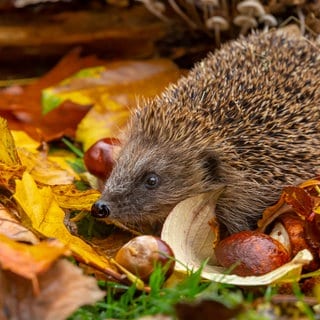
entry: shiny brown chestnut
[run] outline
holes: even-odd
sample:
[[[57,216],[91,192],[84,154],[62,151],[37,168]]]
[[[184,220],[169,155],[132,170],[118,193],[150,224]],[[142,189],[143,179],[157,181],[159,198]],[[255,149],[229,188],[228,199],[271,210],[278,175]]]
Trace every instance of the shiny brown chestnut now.
[[[287,250],[280,242],[265,234],[254,231],[244,231],[232,235],[220,241],[215,249],[215,253],[218,263],[224,267],[232,269],[231,272],[241,276],[257,276],[265,274],[281,266],[290,260],[290,256]]]
[[[85,152],[83,160],[86,167],[89,172],[102,180],[106,180],[109,176],[112,170],[114,165],[115,151],[119,147],[120,143],[118,139],[112,138],[105,138],[99,140],[94,144]]]
[[[118,251],[115,257],[115,261],[132,273],[136,275],[144,281],[148,281],[148,280],[156,265],[160,264],[164,269],[166,277],[169,277],[173,272],[175,263],[173,251],[168,244],[159,238],[149,235],[142,235],[144,236],[139,236],[132,239],[121,248]]]

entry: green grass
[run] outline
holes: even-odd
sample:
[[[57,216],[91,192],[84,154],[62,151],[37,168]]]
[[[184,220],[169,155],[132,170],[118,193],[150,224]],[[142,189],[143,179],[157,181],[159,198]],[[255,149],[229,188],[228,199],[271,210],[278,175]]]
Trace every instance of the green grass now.
[[[171,288],[163,288],[164,278],[163,272],[160,268],[156,268],[150,278],[149,285],[151,289],[150,293],[142,292],[136,289],[135,285],[127,286],[120,285],[116,283],[109,282],[101,283],[102,287],[107,293],[104,302],[99,302],[95,305],[81,308],[69,319],[75,320],[104,319],[112,318],[119,319],[136,319],[144,315],[164,314],[171,315],[175,315],[174,305],[181,301],[192,301],[197,295],[208,287],[210,283],[201,281],[201,270],[194,272],[183,281],[176,286]]]
[[[127,286],[117,283],[100,281],[99,284],[102,289],[106,291],[105,299],[92,306],[86,306],[78,309],[68,320],[85,320],[120,319],[137,319],[146,315],[164,314],[176,319],[176,305],[180,303],[187,303],[189,307],[195,301],[201,304],[202,301],[213,302],[212,318],[220,311],[222,315],[227,311],[232,314],[232,319],[245,320],[292,319],[320,319],[315,314],[312,308],[303,301],[304,296],[300,289],[298,284],[293,284],[292,291],[298,302],[285,307],[272,304],[272,298],[277,292],[277,288],[274,286],[263,287],[258,289],[251,288],[243,290],[234,286],[201,280],[201,269],[190,273],[190,275],[173,287],[164,287],[164,277],[163,272],[160,268],[156,268],[150,279],[149,285],[151,289],[150,293],[140,291],[136,289],[135,285]],[[224,316],[220,319],[229,319],[229,317]]]

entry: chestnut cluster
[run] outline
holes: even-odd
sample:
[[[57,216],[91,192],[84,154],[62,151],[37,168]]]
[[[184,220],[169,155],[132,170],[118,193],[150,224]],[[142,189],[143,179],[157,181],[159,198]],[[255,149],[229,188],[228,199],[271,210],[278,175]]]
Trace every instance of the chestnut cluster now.
[[[309,230],[312,225],[307,221],[299,216],[293,211],[288,211],[277,218],[269,234],[264,233],[260,231],[245,231],[234,234],[226,238],[219,242],[215,249],[215,253],[218,263],[227,268],[232,268],[231,272],[241,276],[257,276],[265,274],[275,269],[288,262],[300,251],[307,248],[312,254],[314,258],[312,262],[304,268],[308,271],[316,270],[319,266],[319,242],[314,240],[314,234],[319,234]]]

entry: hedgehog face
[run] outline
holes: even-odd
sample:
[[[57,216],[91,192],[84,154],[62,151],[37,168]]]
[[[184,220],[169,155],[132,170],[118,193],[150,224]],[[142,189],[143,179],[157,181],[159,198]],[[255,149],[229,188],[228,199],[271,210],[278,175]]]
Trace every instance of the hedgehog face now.
[[[131,139],[128,144],[123,147],[112,173],[106,183],[105,188],[100,199],[93,205],[92,214],[97,217],[105,217],[119,221],[124,224],[136,228],[138,224],[145,223],[151,225],[163,221],[173,207],[179,202],[189,197],[212,189],[217,173],[218,162],[213,157],[204,157],[203,153],[189,148],[183,149],[181,145],[177,146],[160,145],[154,142],[149,142]],[[185,156],[181,158],[181,152]]]

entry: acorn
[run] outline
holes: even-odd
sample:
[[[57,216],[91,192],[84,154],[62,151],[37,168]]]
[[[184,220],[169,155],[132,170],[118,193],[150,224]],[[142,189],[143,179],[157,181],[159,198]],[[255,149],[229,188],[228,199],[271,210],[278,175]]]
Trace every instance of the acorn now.
[[[144,281],[148,281],[150,276],[158,264],[163,267],[166,279],[173,273],[175,263],[173,251],[167,243],[159,238],[149,235],[142,235],[132,239],[122,247],[118,251],[115,257],[115,261],[123,267]]]
[[[240,276],[257,276],[265,274],[281,266],[289,261],[290,257],[289,253],[281,243],[270,236],[256,231],[241,231],[243,232],[236,233],[222,240],[215,249],[215,253],[218,263],[224,267],[233,269],[231,272]]]
[[[118,139],[112,138],[104,138],[99,140],[95,143],[85,152],[83,160],[86,167],[89,172],[95,176],[100,179],[105,180],[109,177],[114,165],[115,153],[118,148],[119,148],[120,142]]]

